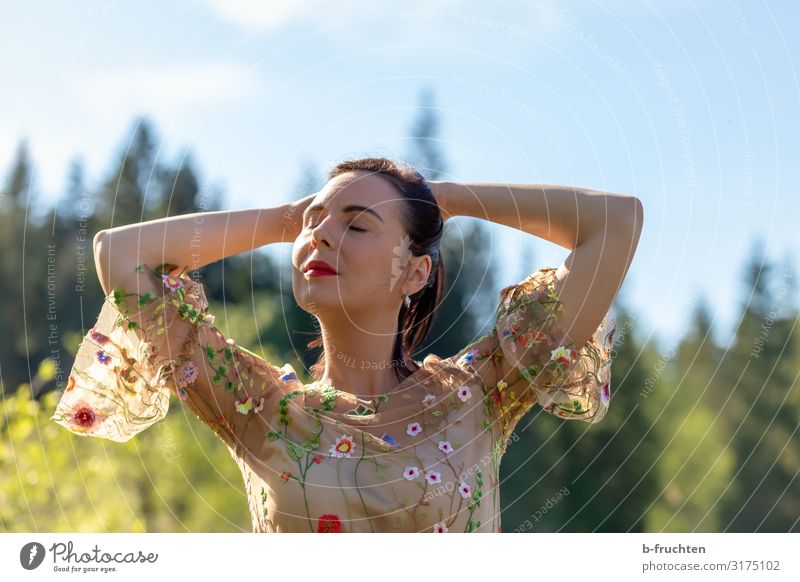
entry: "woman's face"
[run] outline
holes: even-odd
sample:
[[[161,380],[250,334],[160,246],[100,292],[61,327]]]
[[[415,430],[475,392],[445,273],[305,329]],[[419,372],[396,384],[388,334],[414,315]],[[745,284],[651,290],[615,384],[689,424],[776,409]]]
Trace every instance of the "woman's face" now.
[[[404,201],[392,185],[378,175],[356,171],[340,175],[329,181],[306,208],[303,217],[303,227],[293,246],[293,290],[297,303],[308,312],[320,315],[327,313],[346,316],[358,320],[360,324],[377,314],[396,313],[404,294],[413,293],[422,288],[430,270],[430,257],[412,257],[409,248],[409,239],[400,220],[400,212]],[[325,261],[337,272],[329,276],[304,270],[311,260]]]

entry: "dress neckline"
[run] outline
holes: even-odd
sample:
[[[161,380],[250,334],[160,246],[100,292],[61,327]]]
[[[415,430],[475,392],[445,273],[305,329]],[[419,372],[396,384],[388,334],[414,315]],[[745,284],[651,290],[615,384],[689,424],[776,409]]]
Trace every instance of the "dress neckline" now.
[[[328,387],[332,387],[335,391],[337,395],[343,395],[355,399],[357,402],[373,406],[381,399],[388,399],[389,396],[394,395],[401,391],[409,381],[415,379],[418,374],[424,370],[423,362],[413,361],[419,367],[410,373],[407,377],[402,380],[393,388],[387,392],[382,393],[370,398],[363,398],[351,392],[344,391],[329,383],[322,383],[316,380],[304,386],[307,389],[311,388],[319,390]]]

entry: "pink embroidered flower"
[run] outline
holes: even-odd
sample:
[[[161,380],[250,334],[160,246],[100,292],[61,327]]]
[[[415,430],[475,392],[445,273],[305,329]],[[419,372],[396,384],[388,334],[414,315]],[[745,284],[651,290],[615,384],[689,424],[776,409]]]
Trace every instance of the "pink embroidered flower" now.
[[[404,478],[410,481],[418,477],[420,473],[419,474],[419,469],[415,466],[409,466],[405,468],[403,474]]]
[[[331,445],[330,450],[331,456],[339,458],[350,457],[354,449],[353,438],[347,435],[343,435],[336,441],[335,445]]]
[[[464,402],[470,399],[472,395],[470,390],[468,386],[464,385],[459,387],[457,394],[460,400]]]
[[[422,428],[419,422],[408,423],[407,430],[407,434],[411,436],[416,436],[422,432]]]
[[[441,473],[436,471],[430,470],[426,472],[425,477],[428,484],[437,484],[442,482]]]
[[[438,446],[439,450],[446,454],[450,453],[454,450],[449,441],[439,441]]]
[[[189,360],[180,366],[174,376],[175,383],[179,387],[185,387],[194,383],[199,373],[199,369],[193,361]]]
[[[428,394],[423,398],[422,402],[423,406],[428,407],[432,405],[436,400],[436,396],[433,394]]]
[[[610,400],[610,383],[606,382],[600,391],[600,399],[603,404],[608,404]]]
[[[433,532],[436,533],[447,533],[448,531],[445,521],[440,521],[433,526]]]
[[[471,495],[472,491],[471,487],[466,483],[462,481],[459,485],[459,491],[462,497],[466,499],[467,498]]]
[[[243,414],[247,414],[252,408],[253,403],[252,398],[248,395],[244,402],[236,401],[236,409],[239,413]]]
[[[175,291],[183,286],[180,280],[170,275],[166,274],[162,274],[162,281],[165,286],[171,291]]]

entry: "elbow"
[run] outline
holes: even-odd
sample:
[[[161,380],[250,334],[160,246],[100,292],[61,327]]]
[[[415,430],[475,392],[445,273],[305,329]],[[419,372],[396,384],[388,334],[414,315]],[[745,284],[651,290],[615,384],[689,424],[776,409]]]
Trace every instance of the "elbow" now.
[[[624,206],[619,212],[615,213],[618,226],[631,232],[635,238],[638,238],[643,226],[643,205],[640,199],[634,196],[624,197]]]
[[[96,263],[99,263],[101,256],[107,252],[108,243],[107,242],[107,230],[101,230],[97,232],[93,238],[93,253]]]

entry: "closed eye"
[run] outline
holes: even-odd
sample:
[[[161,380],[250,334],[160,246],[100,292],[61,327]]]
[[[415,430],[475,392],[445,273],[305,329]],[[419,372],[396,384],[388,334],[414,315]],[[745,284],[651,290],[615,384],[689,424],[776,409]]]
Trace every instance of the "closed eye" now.
[[[367,229],[357,227],[350,225],[349,224],[348,229],[353,231],[362,233],[367,231]],[[308,223],[307,227],[308,229],[312,229],[316,228],[317,225]]]

